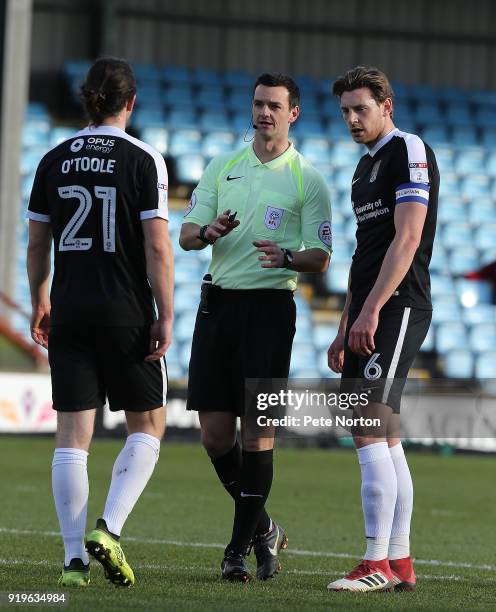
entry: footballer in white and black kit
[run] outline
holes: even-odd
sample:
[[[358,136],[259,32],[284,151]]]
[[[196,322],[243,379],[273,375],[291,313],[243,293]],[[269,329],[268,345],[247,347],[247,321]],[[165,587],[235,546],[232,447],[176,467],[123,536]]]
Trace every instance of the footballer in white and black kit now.
[[[428,268],[434,241],[439,184],[439,173],[433,151],[416,135],[400,131],[394,124],[394,93],[387,77],[381,70],[370,66],[356,66],[334,81],[332,91],[339,101],[342,116],[353,140],[369,149],[359,162],[352,179],[351,198],[357,225],[357,244],[351,265],[348,290],[337,333],[328,350],[328,363],[331,370],[341,374],[341,392],[366,392],[368,403],[354,409],[355,422],[351,431],[361,474],[360,494],[362,503],[366,548],[361,561],[345,577],[329,582],[328,591],[372,592],[392,589],[410,592],[417,587],[410,546],[410,529],[413,506],[413,483],[401,440],[399,417],[401,397],[409,370],[426,336],[432,316]]]
[[[151,147],[116,127],[103,125],[85,128],[47,153],[38,166],[27,214],[29,219],[50,223],[54,244],[54,273],[50,297],[51,305],[49,346],[54,408],[60,411],[82,410],[103,406],[108,395],[110,410],[146,411],[165,405],[167,388],[165,359],[144,362],[150,341],[149,330],[155,319],[154,301],[147,275],[142,220],[156,218],[168,219],[167,194],[167,171],[163,157]]]
[[[389,405],[395,412],[399,412],[401,395],[408,372],[425,338],[431,321],[432,309],[428,266],[431,258],[436,225],[439,184],[439,173],[433,150],[416,135],[393,129],[360,159],[352,179],[351,199],[357,225],[356,237],[357,243],[350,271],[350,300],[343,370],[343,386],[355,379],[361,379],[361,389],[369,392],[369,400]],[[348,333],[376,282],[387,251],[396,233],[394,219],[395,207],[404,202],[416,202],[426,207],[427,211],[420,242],[408,271],[390,298],[381,308],[378,327],[374,336],[375,348],[372,355],[362,356],[351,351],[347,341]]]

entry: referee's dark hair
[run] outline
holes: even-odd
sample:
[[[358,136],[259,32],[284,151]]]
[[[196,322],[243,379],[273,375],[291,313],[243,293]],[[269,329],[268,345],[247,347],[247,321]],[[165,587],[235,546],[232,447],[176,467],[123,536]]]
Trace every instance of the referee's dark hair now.
[[[291,109],[299,105],[300,101],[300,90],[298,86],[290,76],[280,73],[262,73],[257,79],[253,88],[253,94],[258,85],[263,85],[269,87],[276,87],[281,86],[287,89],[289,96],[289,108]]]
[[[103,57],[95,61],[88,72],[86,78],[80,89],[80,95],[86,113],[92,124],[99,125],[107,118],[114,116],[121,111],[128,101],[136,92],[136,81],[130,64],[125,60],[113,57]]]
[[[362,88],[368,88],[371,92],[373,97],[379,105],[389,98],[393,99],[394,93],[387,77],[382,71],[377,68],[368,66],[357,66],[347,71],[334,82],[332,88],[332,92],[336,97],[340,98],[344,92],[351,91]]]

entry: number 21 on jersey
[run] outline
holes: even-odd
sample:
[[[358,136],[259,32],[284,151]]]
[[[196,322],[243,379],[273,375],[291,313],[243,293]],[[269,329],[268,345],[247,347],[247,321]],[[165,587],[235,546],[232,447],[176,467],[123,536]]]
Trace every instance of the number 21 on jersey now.
[[[79,205],[76,211],[67,224],[62,232],[59,244],[59,251],[89,250],[92,245],[92,237],[75,237],[86,219],[92,207],[93,203],[92,195],[86,188],[80,185],[73,185],[58,188],[59,196],[63,199],[70,199],[74,198],[79,201]],[[95,186],[94,191],[96,198],[101,199],[103,204],[102,217],[103,244],[105,252],[115,252],[115,223],[116,201],[116,187],[111,187]]]

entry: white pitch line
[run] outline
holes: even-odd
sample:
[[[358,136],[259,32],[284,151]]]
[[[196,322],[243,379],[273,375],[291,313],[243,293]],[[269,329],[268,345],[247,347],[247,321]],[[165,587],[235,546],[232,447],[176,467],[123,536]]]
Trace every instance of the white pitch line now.
[[[123,541],[135,542],[145,544],[197,548],[224,549],[226,545],[218,543],[188,542],[173,540],[158,539],[126,536]],[[472,569],[486,571],[496,571],[496,566],[487,564],[476,564],[441,560],[415,559],[414,561],[416,565],[422,565],[459,568],[464,569]],[[297,556],[331,558],[358,559],[360,554],[341,553],[329,551],[315,551],[296,549],[288,549],[284,554],[290,556],[292,555]],[[19,535],[31,535],[49,537],[61,537],[60,532],[48,531],[22,530],[23,529],[0,528],[0,533],[9,533]]]
[[[214,572],[217,572],[217,566],[191,566],[171,565],[149,564],[133,564],[134,569],[149,570],[165,570],[187,572],[206,570]],[[21,565],[51,567],[61,567],[61,563],[57,563],[52,561],[42,560],[37,561],[30,559],[6,559],[0,558],[0,565]],[[282,574],[332,577],[344,576],[343,572],[327,570],[304,570],[293,569],[289,570],[283,570]],[[455,575],[443,575],[417,574],[418,579],[430,581],[471,581],[470,577]],[[485,579],[485,582],[496,582],[496,579]],[[95,567],[99,564],[95,561],[91,561]]]

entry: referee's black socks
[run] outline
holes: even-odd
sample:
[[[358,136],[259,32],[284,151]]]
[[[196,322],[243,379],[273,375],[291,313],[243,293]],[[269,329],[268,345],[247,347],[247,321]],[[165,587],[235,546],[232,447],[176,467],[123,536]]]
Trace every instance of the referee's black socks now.
[[[242,455],[239,443],[238,440],[232,449],[225,454],[219,457],[209,457],[219,478],[224,487],[234,500],[236,497],[242,464]],[[267,533],[270,528],[270,518],[265,509],[263,507],[255,533],[260,534]]]
[[[266,514],[264,506],[272,485],[273,471],[273,450],[266,450],[253,452],[243,451],[241,471],[239,481],[238,493],[235,499],[235,513],[232,538],[228,548],[236,552],[243,552],[248,548],[255,533],[266,533],[270,528],[270,519]],[[267,523],[263,530],[258,531],[259,522],[263,513],[267,516]]]

